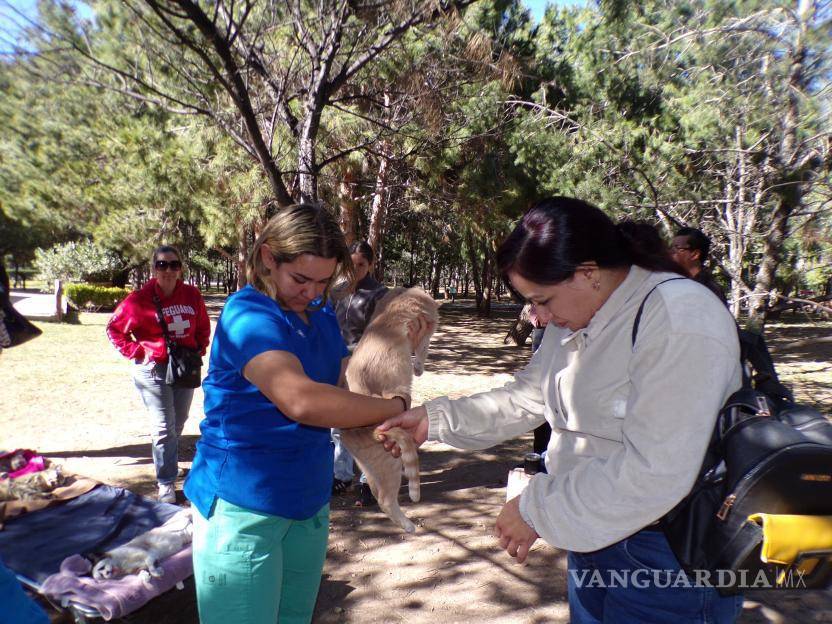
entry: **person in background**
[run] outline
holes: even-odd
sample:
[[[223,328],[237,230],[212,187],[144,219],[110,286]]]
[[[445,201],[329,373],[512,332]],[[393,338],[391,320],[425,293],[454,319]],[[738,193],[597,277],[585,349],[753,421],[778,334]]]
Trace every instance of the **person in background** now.
[[[540,317],[534,304],[529,304],[528,318],[533,327],[531,337],[531,347],[532,353],[536,352],[542,341],[546,325],[542,322]]]
[[[184,476],[184,471],[178,467],[179,440],[188,416],[194,392],[193,388],[175,388],[165,384],[168,356],[163,331],[157,317],[157,301],[162,311],[171,339],[178,344],[197,350],[204,356],[209,343],[210,323],[203,297],[198,289],[182,281],[183,266],[180,252],[173,246],[163,245],[156,248],[151,257],[151,272],[153,276],[141,289],[132,292],[118,305],[107,326],[106,332],[111,342],[122,355],[133,362],[133,381],[151,417],[151,432],[152,454],[158,486],[158,498],[161,502],[176,503],[175,478]]]
[[[724,290],[714,279],[709,270],[704,266],[709,254],[711,241],[701,230],[691,227],[683,227],[677,231],[671,243],[670,248],[673,259],[684,268],[689,277],[702,284],[714,293],[727,306],[727,300]]]
[[[354,350],[371,319],[377,303],[384,295],[389,290],[373,277],[375,253],[367,241],[357,241],[349,247],[354,270],[354,281],[346,293],[336,294],[335,310],[342,336],[350,353]],[[334,444],[334,471],[333,494],[341,494],[348,490],[353,480],[354,461],[351,455],[341,442],[340,431],[333,428],[332,436]],[[376,503],[365,477],[362,473],[359,481],[357,506],[369,506]]]
[[[546,326],[538,312],[535,304],[529,304],[530,306],[528,317],[533,327],[532,333],[531,348],[533,355],[538,349],[542,341]],[[551,428],[548,422],[544,422],[534,429],[533,452],[544,456],[551,436]]]
[[[406,409],[405,397],[383,399],[355,394],[342,388],[348,353],[334,313],[326,304],[332,283],[353,278],[350,254],[336,220],[322,205],[302,204],[281,209],[263,228],[246,261],[247,285],[227,299],[216,328],[204,390],[205,416],[192,468],[185,483],[185,494],[194,506],[193,562],[199,613],[201,624],[253,623],[296,624],[311,622],[327,548],[333,469],[331,428],[373,425]],[[432,328],[423,316],[408,331],[413,346]]]
[[[535,305],[547,327],[542,344],[526,367],[505,387],[453,400],[443,396],[386,421],[379,430],[398,426],[410,431],[417,445],[428,439],[467,449],[484,449],[529,431],[547,420],[553,429],[546,455],[547,473],[534,474],[524,492],[506,503],[496,519],[495,534],[508,554],[522,564],[538,537],[567,553],[570,620],[573,624],[672,622],[725,624],[734,622],[742,607],[742,596],[721,597],[713,587],[672,581],[683,574],[658,521],[688,494],[698,474],[719,411],[727,397],[742,385],[736,324],[727,309],[700,284],[681,277],[682,269],[663,251],[656,255],[640,238],[641,227],[614,223],[599,209],[576,198],[554,197],[537,202],[497,250],[498,268],[513,290]],[[641,302],[645,302],[635,343],[632,330]],[[384,445],[397,455],[401,449],[389,440]]]

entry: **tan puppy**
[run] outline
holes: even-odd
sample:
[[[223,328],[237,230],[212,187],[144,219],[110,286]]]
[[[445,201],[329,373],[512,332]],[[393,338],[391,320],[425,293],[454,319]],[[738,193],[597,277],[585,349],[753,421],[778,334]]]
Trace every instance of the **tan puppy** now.
[[[412,354],[408,330],[422,314],[435,329],[438,317],[438,305],[428,294],[417,288],[406,289],[398,288],[390,291],[378,302],[375,313],[350,359],[346,372],[347,383],[350,390],[357,393],[386,398],[401,396],[409,401],[413,377],[423,373],[432,331],[425,336]],[[375,436],[373,426],[342,430],[341,439],[367,477],[368,484],[380,507],[391,519],[408,532],[415,532],[415,526],[400,509],[398,501],[402,470],[408,478],[409,494],[412,501],[417,502],[420,498],[418,455],[411,436],[397,427],[384,434],[397,442],[402,451],[401,458],[396,458],[386,451]]]

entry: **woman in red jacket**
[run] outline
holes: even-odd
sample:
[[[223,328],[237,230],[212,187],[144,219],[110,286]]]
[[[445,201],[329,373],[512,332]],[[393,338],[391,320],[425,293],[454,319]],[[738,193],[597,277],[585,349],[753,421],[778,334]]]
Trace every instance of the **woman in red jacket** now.
[[[107,326],[108,337],[119,352],[136,364],[133,373],[134,382],[152,418],[152,453],[159,490],[159,501],[175,503],[174,479],[184,474],[178,470],[178,440],[188,416],[194,390],[189,388],[173,388],[165,383],[168,356],[162,329],[157,319],[157,309],[153,299],[158,297],[171,339],[178,344],[197,349],[204,355],[209,342],[210,324],[203,297],[197,288],[182,282],[182,268],[181,255],[175,247],[165,245],[157,248],[152,255],[152,279],[142,288],[131,293],[116,309]]]

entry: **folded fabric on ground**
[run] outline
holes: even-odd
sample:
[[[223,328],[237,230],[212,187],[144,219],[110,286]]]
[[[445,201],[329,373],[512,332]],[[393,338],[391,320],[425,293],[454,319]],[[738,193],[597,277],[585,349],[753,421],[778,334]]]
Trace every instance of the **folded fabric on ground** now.
[[[64,559],[72,555],[104,551],[126,543],[137,535],[162,524],[182,508],[175,505],[162,503],[138,496],[124,489],[100,484],[87,493],[61,504],[36,511],[8,520],[3,531],[0,531],[0,554],[8,567],[18,574],[40,584],[49,576],[58,572]]]
[[[0,454],[0,464],[18,454],[26,464],[17,469],[8,472],[9,478],[16,478],[28,474],[44,470],[46,466],[46,461],[44,457],[37,455],[35,451],[24,449],[16,449],[18,450]]]
[[[76,475],[67,475],[64,485],[55,488],[51,493],[51,497],[47,499],[42,498],[21,500],[0,501],[0,530],[2,530],[6,521],[11,518],[59,504],[77,497],[91,490],[101,483],[89,478]]]
[[[118,579],[94,580],[90,575],[91,565],[89,561],[80,555],[74,555],[64,560],[59,572],[48,577],[41,586],[41,592],[63,606],[70,602],[97,609],[105,620],[122,617],[136,610],[157,596],[169,590],[192,574],[192,548],[188,546],[159,564],[164,571],[164,575],[143,582],[137,574],[128,575]]]

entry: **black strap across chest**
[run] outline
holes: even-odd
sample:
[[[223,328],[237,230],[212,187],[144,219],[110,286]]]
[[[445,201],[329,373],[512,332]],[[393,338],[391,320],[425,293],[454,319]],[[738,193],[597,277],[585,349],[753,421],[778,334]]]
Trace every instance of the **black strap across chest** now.
[[[153,294],[153,301],[155,305],[157,314],[156,313],[157,319],[161,327],[168,352],[169,354],[175,345],[169,333],[167,323],[165,322],[160,300],[158,295]]]
[[[637,311],[633,324],[631,342],[631,346],[635,345],[636,340],[641,317],[647,300],[652,293],[662,284],[672,281],[689,279],[688,277],[679,277],[669,278],[658,283],[645,295]]]

